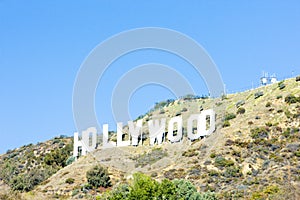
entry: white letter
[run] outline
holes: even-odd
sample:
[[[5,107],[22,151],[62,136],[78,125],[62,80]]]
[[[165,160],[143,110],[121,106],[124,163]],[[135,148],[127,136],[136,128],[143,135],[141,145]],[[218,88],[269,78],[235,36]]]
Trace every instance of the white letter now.
[[[176,116],[178,117],[174,117],[169,121],[168,128],[168,139],[172,142],[177,142],[181,140],[182,138],[182,117],[180,116]],[[177,134],[175,137],[173,134],[174,127],[174,123],[177,123]]]
[[[129,131],[130,134],[132,138],[132,145],[137,146],[138,144],[138,138],[140,134],[142,136],[141,127],[142,129],[142,119],[141,119],[136,122],[136,127],[134,127],[133,121],[128,121]],[[142,139],[142,137],[140,138]]]
[[[154,145],[156,139],[158,144],[161,144],[162,142],[162,138],[165,131],[165,127],[166,119],[164,118],[162,118],[160,123],[159,120],[154,120],[154,124],[153,121],[153,120],[148,121],[149,132],[150,140],[150,145]]]
[[[88,130],[82,132],[82,145],[84,145],[85,149],[90,152],[93,151],[96,147],[97,135],[97,131],[95,127],[91,127],[87,129]],[[91,139],[90,137],[90,132],[92,135]],[[90,138],[91,140],[91,146],[90,143]]]
[[[78,132],[74,132],[74,136],[73,149],[73,157],[77,158],[78,154],[78,148],[79,146],[78,141],[79,143],[78,138]]]
[[[108,133],[108,124],[103,124],[103,148],[108,148],[117,146],[116,145],[116,143],[111,141],[109,143],[108,140],[108,136],[109,138]]]
[[[200,117],[201,119],[199,120],[203,123],[201,123],[199,129],[198,128],[197,132],[200,132],[200,136],[210,135],[210,134],[214,132],[215,128],[215,112],[211,109],[203,111],[202,110]],[[209,116],[210,118],[210,122],[208,131],[206,128],[206,117]]]
[[[201,136],[201,132],[199,131],[200,129],[201,123],[201,119],[200,114],[194,114],[190,116],[187,122],[187,131],[188,137],[190,140],[194,140],[199,138]],[[196,120],[197,120],[197,134],[194,134],[193,131],[193,121]]]
[[[130,144],[130,133],[129,135],[129,139],[127,141],[123,141],[123,133],[122,129],[123,127],[123,123],[119,122],[121,123],[117,123],[117,145],[118,147],[125,146],[129,146]]]

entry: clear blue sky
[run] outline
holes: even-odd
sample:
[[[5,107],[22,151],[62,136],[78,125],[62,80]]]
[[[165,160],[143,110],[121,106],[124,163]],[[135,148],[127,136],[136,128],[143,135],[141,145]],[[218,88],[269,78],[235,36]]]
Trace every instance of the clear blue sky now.
[[[193,38],[205,48],[218,66],[228,91],[235,91],[250,87],[252,83],[257,84],[263,70],[272,73],[276,73],[279,78],[293,75],[300,74],[300,1],[259,1],[191,1],[120,1],[61,1],[57,0],[41,1],[31,1],[0,0],[0,136],[0,153],[25,144],[46,140],[61,134],[72,135],[75,130],[72,112],[72,95],[74,80],[83,60],[96,45],[111,36],[125,30],[143,27],[162,27],[176,30]],[[130,109],[133,116],[146,112],[154,102],[168,98],[172,98],[172,94],[164,89],[156,86],[148,86],[139,90],[134,94],[130,103]],[[135,65],[150,62],[166,63],[180,71],[179,65],[187,65],[171,55],[157,52],[150,52],[145,51],[130,55],[114,65],[125,65],[129,69]],[[110,97],[104,92],[109,93],[114,83],[121,74],[117,66],[111,70],[111,81],[107,81],[107,91],[101,91],[96,93],[96,100]],[[96,104],[97,113],[101,124],[105,122],[112,123],[110,108],[106,104],[100,105]],[[199,83],[199,79],[184,69],[183,72],[194,85]],[[199,94],[207,92],[200,87],[195,91]]]

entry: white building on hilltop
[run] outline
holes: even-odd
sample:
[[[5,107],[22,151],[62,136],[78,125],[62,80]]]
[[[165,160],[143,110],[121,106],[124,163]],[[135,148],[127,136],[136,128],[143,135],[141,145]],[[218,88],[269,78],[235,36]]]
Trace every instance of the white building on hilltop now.
[[[262,85],[266,85],[276,83],[277,81],[276,75],[274,74],[270,76],[269,76],[267,72],[263,72],[262,77],[260,79],[260,84]]]

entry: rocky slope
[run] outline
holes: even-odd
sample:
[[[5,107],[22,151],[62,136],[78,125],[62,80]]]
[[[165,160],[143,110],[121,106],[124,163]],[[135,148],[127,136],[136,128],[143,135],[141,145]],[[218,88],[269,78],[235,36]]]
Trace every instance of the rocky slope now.
[[[198,113],[203,109],[213,108],[217,113],[217,130],[209,136],[195,141],[190,141],[185,137],[181,142],[172,144],[168,142],[152,147],[148,145],[149,141],[145,141],[143,146],[133,147],[122,147],[107,149],[98,149],[94,152],[81,158],[67,166],[61,166],[58,171],[35,187],[29,192],[22,192],[22,197],[26,199],[75,199],[79,198],[88,199],[93,199],[102,194],[105,189],[92,190],[87,187],[86,172],[96,164],[100,164],[108,167],[113,185],[130,180],[134,172],[142,172],[158,180],[165,178],[172,179],[181,178],[191,180],[200,192],[214,191],[220,199],[300,199],[300,103],[300,82],[293,78],[281,82],[236,94],[230,94],[219,99],[199,98],[186,98],[174,101],[162,102],[152,110],[141,117],[145,123],[145,135],[147,135],[147,121],[151,119],[168,118],[181,114],[185,125],[187,117],[191,114]],[[30,160],[26,157],[23,164],[26,171],[30,171],[27,163],[34,163],[40,156],[43,164],[45,155],[33,148],[25,150],[20,148],[1,156],[2,167],[5,160],[14,158],[11,153],[22,155],[26,152],[36,155]],[[1,182],[0,188],[6,187],[5,191],[0,189],[0,193],[8,190],[8,186]],[[75,179],[72,183],[66,183],[69,178]]]

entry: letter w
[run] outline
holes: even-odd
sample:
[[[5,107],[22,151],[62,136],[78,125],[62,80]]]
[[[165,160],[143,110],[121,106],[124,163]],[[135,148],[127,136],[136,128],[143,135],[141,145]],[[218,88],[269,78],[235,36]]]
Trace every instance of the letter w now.
[[[164,118],[163,117],[159,123],[159,120],[152,120],[148,121],[149,131],[150,141],[150,145],[154,145],[156,140],[158,144],[161,144],[162,142],[163,135],[165,132],[166,119]]]

